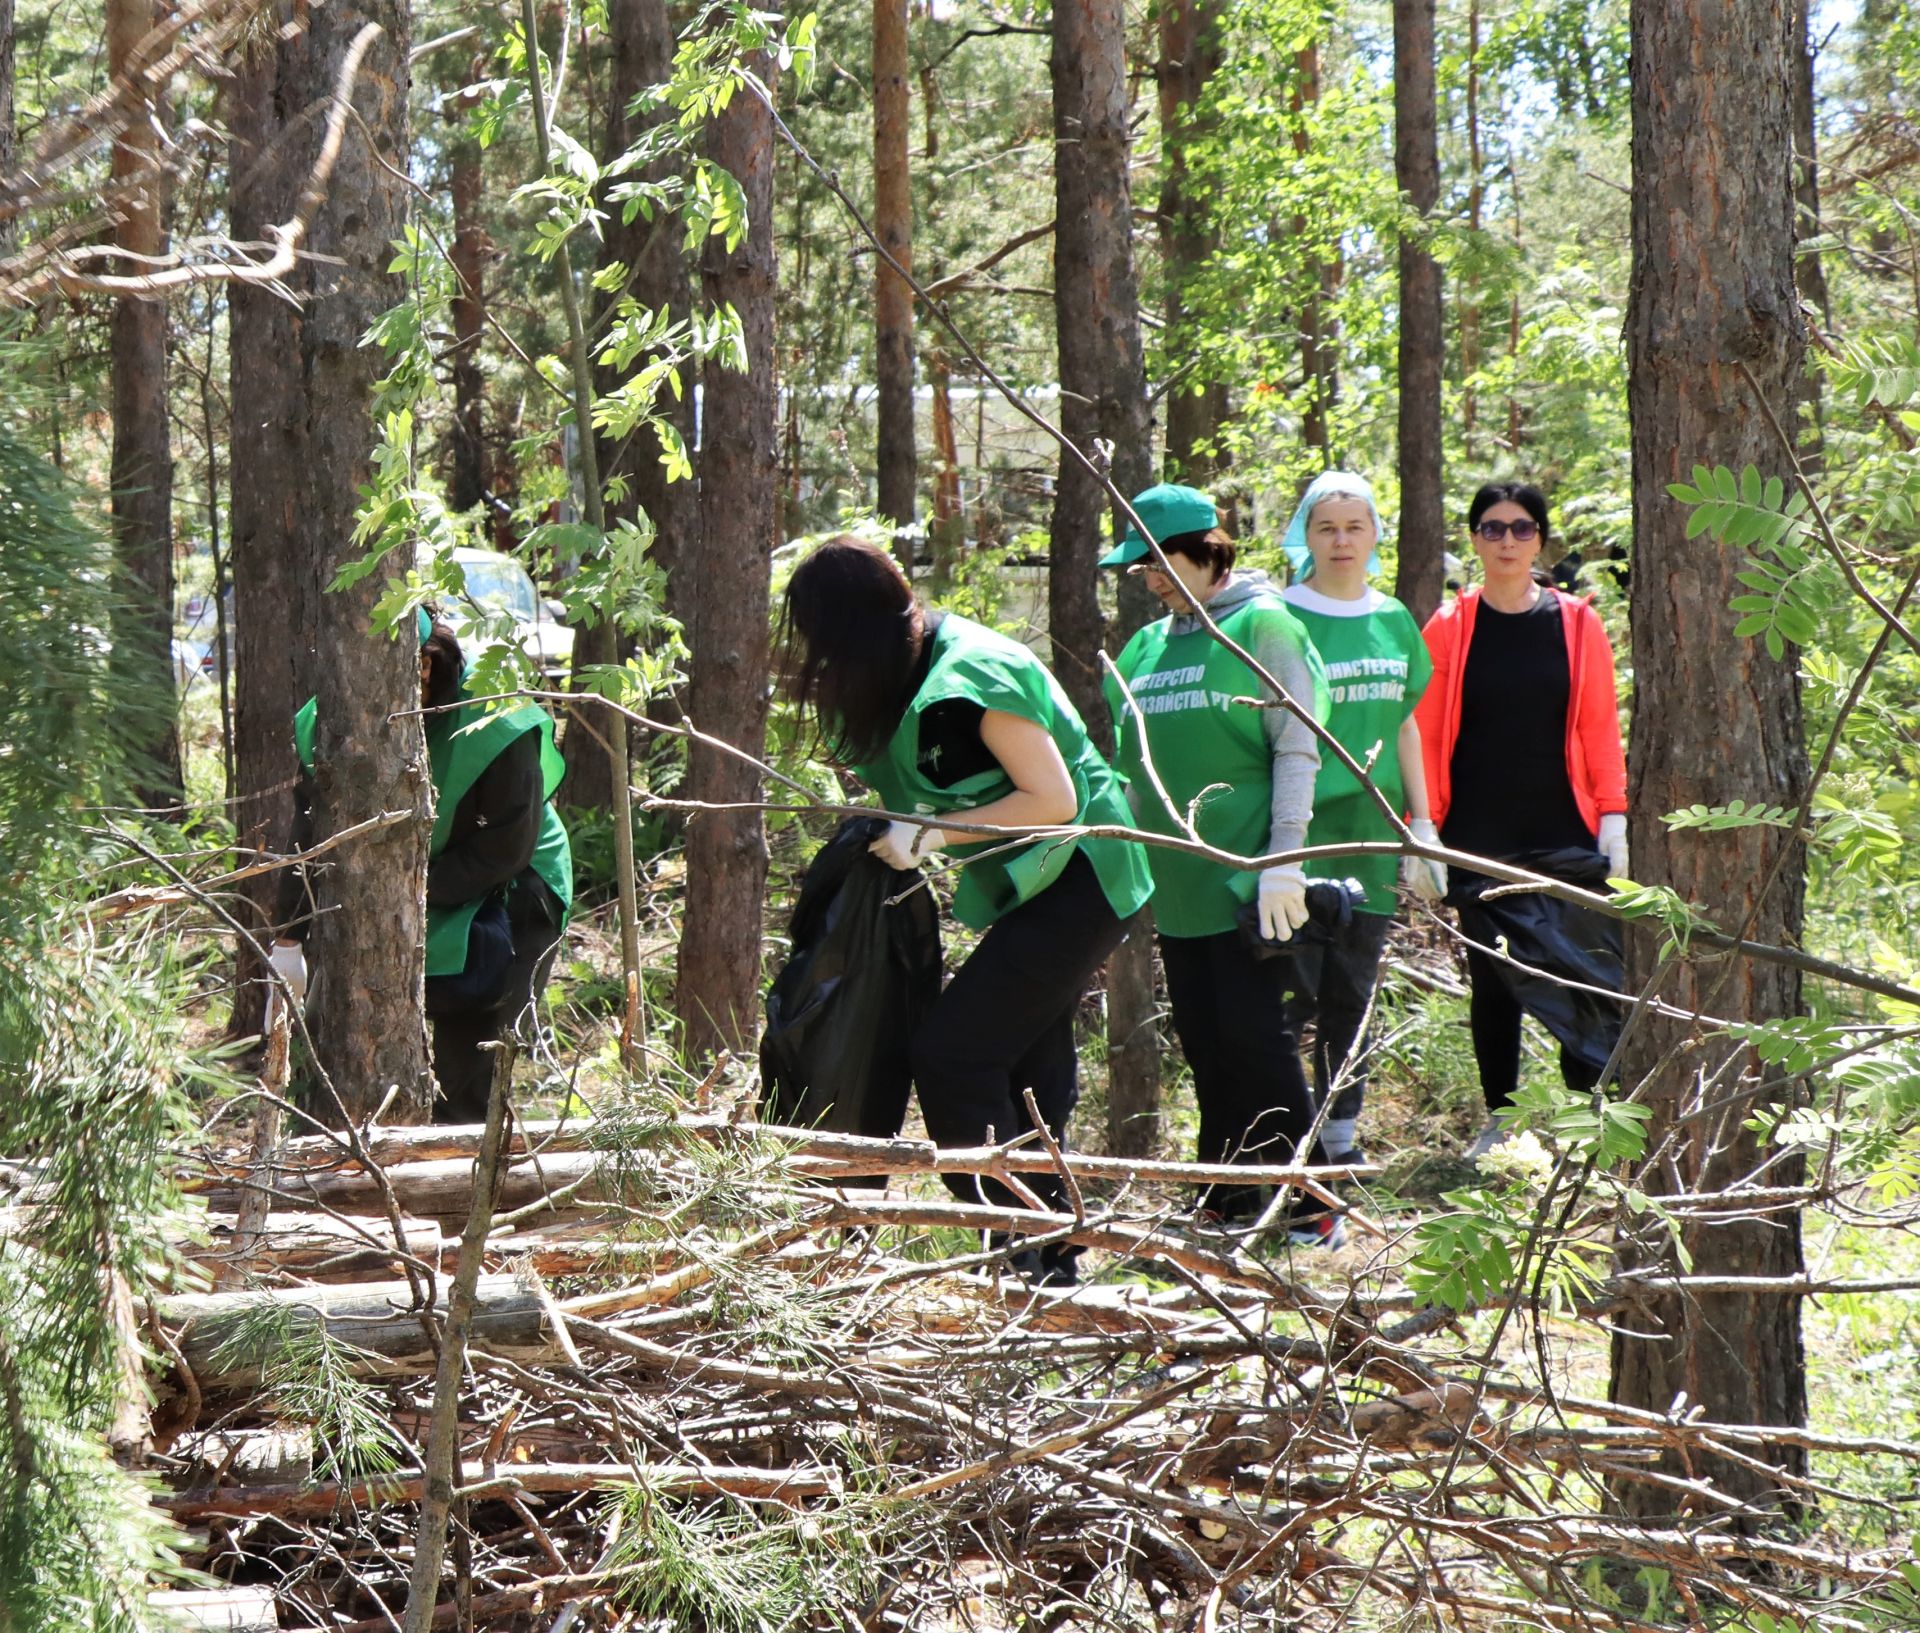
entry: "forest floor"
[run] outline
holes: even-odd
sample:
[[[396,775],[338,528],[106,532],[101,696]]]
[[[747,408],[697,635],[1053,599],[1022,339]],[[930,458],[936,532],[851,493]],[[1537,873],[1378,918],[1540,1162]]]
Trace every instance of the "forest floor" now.
[[[1346,1247],[1295,1261],[1294,1272],[1333,1292],[1405,1293],[1402,1273],[1416,1226],[1452,1208],[1448,1193],[1473,1185],[1476,1171],[1461,1155],[1484,1119],[1468,1035],[1463,973],[1443,931],[1397,925],[1378,1002],[1371,1082],[1360,1138],[1379,1174],[1350,1190],[1350,1199],[1380,1230],[1351,1229]],[[1920,1292],[1883,1292],[1808,1299],[1804,1309],[1812,1429],[1829,1434],[1920,1440]],[[582,834],[589,886],[550,987],[554,1056],[521,1067],[528,1116],[585,1112],[620,1085],[618,947],[611,906],[591,886],[594,835]],[[1609,1356],[1607,1329],[1594,1320],[1542,1318],[1540,1346],[1528,1326],[1490,1313],[1463,1317],[1436,1341],[1453,1358],[1471,1357],[1493,1343],[1496,1369],[1520,1384],[1535,1380],[1544,1354],[1559,1397],[1605,1399]],[[1848,1494],[1812,1520],[1811,1535],[1838,1548],[1902,1543],[1919,1500],[1910,1463],[1898,1458],[1820,1453],[1812,1473]],[[646,866],[643,948],[651,1056],[665,1085],[692,1099],[697,1079],[664,1050],[681,874],[677,851],[667,848]],[[1920,1277],[1920,1242],[1890,1232],[1863,1230],[1816,1210],[1803,1219],[1808,1270],[1838,1277]],[[1081,1014],[1083,1096],[1069,1133],[1073,1149],[1098,1156],[1106,1151],[1103,1015],[1097,994]],[[809,844],[792,826],[776,837],[768,917],[769,974],[780,958],[780,938]],[[1165,1057],[1160,1157],[1189,1158],[1195,1131],[1190,1086],[1175,1047]],[[753,1062],[734,1062],[706,1088],[717,1105],[758,1098]],[[1153,1281],[1139,1266],[1093,1250],[1082,1266],[1094,1286]],[[1558,1079],[1551,1040],[1530,1025],[1525,1070],[1529,1081]],[[895,1196],[943,1200],[938,1179],[911,1176],[894,1180]],[[223,997],[210,985],[202,1023],[209,1038],[223,1019]],[[949,968],[967,951],[950,928]],[[218,770],[198,755],[200,780],[217,782]],[[940,1251],[968,1251],[958,1232]],[[922,1134],[916,1107],[906,1132]],[[1170,1209],[1184,1204],[1170,1192],[1160,1199]]]
[[[1448,1209],[1447,1193],[1474,1185],[1478,1172],[1463,1154],[1486,1118],[1468,1032],[1464,963],[1443,931],[1400,921],[1389,945],[1375,1017],[1371,1079],[1360,1128],[1361,1143],[1381,1174],[1349,1189],[1350,1199],[1385,1230],[1384,1238],[1351,1229],[1345,1247],[1313,1258],[1312,1278],[1377,1291],[1404,1290],[1400,1274],[1414,1226]],[[1831,1434],[1920,1440],[1920,1291],[1831,1295],[1807,1301],[1804,1311],[1812,1429]],[[617,934],[609,906],[584,914],[570,933],[569,955],[552,988],[563,1057],[613,1063],[617,1031],[612,1012],[618,962]],[[1906,1537],[1920,1499],[1908,1462],[1815,1455],[1816,1471],[1843,1483],[1863,1501],[1828,1514],[1831,1541],[1872,1546]],[[1858,1228],[1817,1209],[1802,1219],[1808,1272],[1838,1278],[1920,1277],[1920,1239]],[[1605,1399],[1609,1369],[1608,1332],[1590,1320],[1547,1323],[1557,1391],[1576,1398]],[[1069,1131],[1073,1150],[1107,1155],[1103,1012],[1097,992],[1083,1006],[1080,1022],[1082,1095]],[[1166,1042],[1159,1158],[1191,1159],[1197,1120],[1191,1085],[1162,1016]],[[792,832],[776,850],[770,885],[768,971],[778,967],[778,941],[808,846]],[[650,954],[670,962],[679,871],[677,855],[669,854],[652,869]],[[1544,1029],[1528,1019],[1522,1082],[1558,1083],[1557,1047]],[[1517,1376],[1531,1377],[1539,1366],[1531,1338],[1516,1324],[1496,1352]],[[1497,1316],[1470,1316],[1457,1325],[1463,1354],[1481,1347],[1494,1332]],[[1095,1251],[1083,1262],[1089,1280],[1131,1279],[1139,1273]],[[908,1176],[893,1183],[904,1195],[943,1197],[937,1178]],[[949,921],[948,968],[963,958],[967,945]],[[917,1105],[910,1107],[906,1134],[925,1137]],[[751,1093],[751,1070],[736,1075],[736,1088]],[[652,996],[663,1014],[669,995],[663,986]]]

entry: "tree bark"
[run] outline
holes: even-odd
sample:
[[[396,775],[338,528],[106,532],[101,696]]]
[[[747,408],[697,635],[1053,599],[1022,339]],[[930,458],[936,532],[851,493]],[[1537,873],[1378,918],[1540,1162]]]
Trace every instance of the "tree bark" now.
[[[166,812],[179,812],[184,788],[172,653],[174,583],[172,533],[173,468],[168,419],[167,309],[164,302],[117,298],[110,323],[112,436],[110,480],[117,552],[129,595],[112,648],[119,695],[144,709],[135,782],[139,804]],[[165,109],[150,105],[113,143],[110,169],[120,219],[115,241],[136,255],[159,256],[165,252],[167,179],[158,144]],[[111,0],[106,15],[109,70],[117,78],[133,77],[140,69],[140,47],[158,20],[154,0]]]
[[[704,300],[714,310],[732,304],[744,327],[748,368],[740,373],[712,359],[704,370],[700,548],[694,571],[690,711],[695,724],[757,757],[763,753],[768,711],[768,606],[776,501],[774,334],[775,256],[772,228],[773,133],[770,112],[757,97],[742,92],[709,127],[708,156],[739,180],[749,208],[749,231],[731,254],[719,238],[708,238],[702,264]],[[692,1059],[749,1047],[756,1030],[767,857],[761,814],[756,810],[704,811],[689,824],[686,844],[688,892],[676,997],[685,1051]],[[690,755],[690,797],[716,804],[758,802],[762,778],[755,768],[696,744]],[[770,81],[772,60],[761,56],[751,66]]]
[[[698,485],[691,481],[669,482],[651,431],[637,437],[614,439],[598,433],[598,467],[607,486],[625,485],[607,508],[610,521],[646,516],[656,531],[648,553],[666,572],[667,613],[688,628],[687,583],[679,564],[695,560],[700,523]],[[604,163],[624,152],[660,115],[634,121],[626,111],[635,94],[670,77],[675,40],[664,0],[616,0],[609,13],[613,57]],[[602,266],[618,263],[628,269],[624,289],[642,306],[683,322],[691,312],[691,290],[678,222],[664,215],[624,222],[622,205],[609,204]],[[569,769],[562,796],[571,805],[608,811],[613,804],[612,767],[606,740],[613,724],[603,709],[572,710],[563,748]],[[620,662],[623,644],[611,622],[581,626],[576,632],[574,690],[583,689],[582,674],[590,666]],[[696,439],[692,390],[680,395],[664,394],[659,406],[691,452]],[[599,332],[618,295],[595,294],[594,329]],[[605,393],[620,384],[617,370],[597,369],[595,388]],[[644,172],[649,179],[664,179],[671,166],[663,162]],[[630,756],[652,752],[652,738],[631,744]]]
[[[1121,0],[1056,0],[1051,60],[1056,148],[1055,308],[1064,432],[1089,453],[1097,438],[1112,443],[1112,480],[1129,496],[1150,484],[1154,466],[1132,245],[1125,14]],[[1109,506],[1101,486],[1077,461],[1063,457],[1052,524],[1049,581],[1049,626],[1056,673],[1104,753],[1113,748],[1097,654],[1107,643],[1095,565],[1102,550],[1100,519]],[[1153,1024],[1152,944],[1141,920],[1110,962],[1107,971],[1109,1136],[1122,1151],[1151,1150],[1158,1138],[1159,1048]],[[1138,581],[1122,579],[1121,626],[1136,628],[1145,617]]]
[[[1303,442],[1317,452],[1321,469],[1331,468],[1337,462],[1332,442],[1331,415],[1338,391],[1338,347],[1329,315],[1338,292],[1342,268],[1336,246],[1325,257],[1310,255],[1304,272],[1310,281],[1299,319],[1302,393],[1301,434]],[[1321,93],[1320,53],[1317,43],[1310,42],[1295,53],[1295,88],[1290,102],[1296,121],[1292,146],[1304,162],[1311,149],[1305,114],[1319,101]],[[1314,224],[1304,215],[1293,217],[1293,234],[1304,243],[1309,243]]]
[[[1423,237],[1439,199],[1434,30],[1435,0],[1394,0],[1395,126],[1395,174],[1407,208],[1421,217],[1420,229],[1402,232],[1399,245],[1398,444],[1402,495],[1397,538],[1398,560],[1395,594],[1422,624],[1438,606],[1444,589],[1445,506],[1443,485],[1442,378],[1444,351],[1440,268]]]
[[[878,513],[901,529],[912,523],[916,514],[913,294],[905,280],[876,255],[875,293]],[[885,249],[905,269],[912,271],[912,204],[909,165],[908,0],[873,0],[874,150],[874,229]],[[910,561],[911,544],[903,540],[898,547]]]
[[[1159,113],[1163,159],[1157,220],[1165,285],[1164,313],[1175,368],[1181,366],[1180,346],[1192,319],[1188,290],[1218,248],[1218,234],[1211,226],[1205,200],[1191,189],[1187,149],[1210,129],[1198,111],[1207,85],[1222,62],[1220,0],[1168,0],[1159,13]],[[1177,385],[1166,397],[1165,479],[1205,488],[1227,465],[1226,455],[1213,444],[1230,411],[1226,383],[1205,377],[1196,385]]]
[[[1670,888],[1716,923],[1772,944],[1797,944],[1803,912],[1804,855],[1789,831],[1763,826],[1716,834],[1669,830],[1662,815],[1696,802],[1800,806],[1807,782],[1797,667],[1736,636],[1728,605],[1745,552],[1686,535],[1687,513],[1666,491],[1698,462],[1778,471],[1784,460],[1741,365],[1783,417],[1799,393],[1804,341],[1794,283],[1790,0],[1633,0],[1633,273],[1627,320],[1635,547],[1630,603],[1636,680],[1632,723],[1631,840],[1637,880]],[[1723,1036],[1708,1044],[1679,1016],[1694,1010],[1755,1023],[1798,1013],[1799,975],[1780,966],[1679,961],[1659,991],[1669,1009],[1639,1018],[1625,1057],[1627,1081],[1647,1083],[1649,1154],[1663,1188],[1711,1191],[1764,1168],[1763,1185],[1799,1184],[1800,1160],[1783,1158],[1742,1125],[1759,1110],[1759,1061],[1735,1058],[1743,1077],[1699,1085],[1731,1053]],[[1806,1397],[1798,1299],[1775,1294],[1652,1294],[1612,1340],[1612,1399],[1662,1413],[1681,1395],[1718,1422],[1804,1424]],[[1684,1236],[1695,1275],[1789,1276],[1802,1267],[1798,1217],[1689,1225]],[[1664,1471],[1707,1480],[1763,1510],[1793,1506],[1763,1473],[1705,1453],[1663,1461]],[[1642,986],[1656,969],[1655,936],[1639,935],[1629,948],[1629,990]],[[1636,1483],[1616,1493],[1630,1513],[1672,1506],[1673,1495]],[[1775,1446],[1764,1455],[1784,1470],[1804,1472],[1804,1452]],[[1673,1257],[1665,1238],[1646,1252]]]
[[[295,310],[285,299],[252,284],[227,285],[230,378],[229,551],[234,592],[234,691],[235,829],[241,848],[284,854],[290,847],[298,766],[292,735],[292,716],[313,688],[306,578],[292,551],[298,470]],[[287,220],[293,206],[283,139],[287,116],[279,96],[276,51],[270,42],[253,42],[238,58],[229,97],[229,194],[234,235],[244,241],[261,242],[267,222]],[[237,985],[230,1027],[236,1036],[262,1031],[265,991],[262,966],[247,941],[237,948]],[[243,883],[248,928],[265,935],[278,907],[279,879],[269,873]]]
[[[15,90],[15,0],[0,0],[0,173],[11,173],[14,166],[17,129]],[[10,253],[17,237],[13,221],[0,222],[0,253]]]
[[[1822,230],[1815,87],[1816,54],[1811,34],[1811,0],[1793,0],[1793,123],[1796,158],[1796,242],[1817,238]],[[1824,467],[1823,402],[1823,375],[1810,361],[1803,371],[1799,430],[1801,463],[1813,473]],[[1796,285],[1804,306],[1817,316],[1822,331],[1832,328],[1831,298],[1822,257],[1816,252],[1795,256]]]
[[[1465,96],[1468,172],[1467,226],[1476,241],[1484,226],[1484,157],[1479,110],[1481,83],[1480,46],[1480,8],[1477,0],[1469,0]],[[1470,464],[1476,457],[1477,377],[1481,364],[1482,312],[1479,279],[1470,262],[1458,303],[1460,344],[1462,453]]]
[[[1056,149],[1055,313],[1058,342],[1062,429],[1078,448],[1091,453],[1096,439],[1113,443],[1113,481],[1128,495],[1152,481],[1151,422],[1145,395],[1137,284],[1132,254],[1127,79],[1123,8],[1118,0],[1066,0],[1054,10],[1051,61]],[[1097,655],[1107,635],[1100,607],[1096,563],[1103,550],[1099,521],[1109,506],[1102,486],[1077,460],[1062,457],[1050,538],[1049,625],[1055,672],[1098,742],[1110,745]]]
[[[321,1059],[354,1117],[371,1112],[397,1086],[401,1118],[428,1113],[431,1086],[422,1013],[428,773],[418,709],[418,647],[407,630],[397,639],[373,632],[372,616],[385,576],[376,572],[348,590],[329,590],[340,569],[358,558],[354,529],[359,487],[371,482],[376,431],[370,406],[382,359],[361,340],[374,319],[406,295],[402,281],[384,272],[404,219],[404,190],[395,174],[407,164],[408,10],[404,0],[359,0],[309,10],[306,32],[283,43],[280,64],[284,106],[291,115],[326,106],[349,44],[367,22],[384,30],[367,53],[354,93],[360,133],[342,147],[329,192],[314,214],[304,288],[309,300],[296,320],[298,504],[291,531],[294,554],[311,575],[315,694],[317,698],[315,834],[320,838],[389,810],[416,810],[423,820],[379,829],[316,874],[318,913],[308,948],[314,978],[306,1017]],[[323,126],[310,117],[288,132],[291,172],[304,176]]]
[[[482,504],[490,495],[490,462],[485,438],[484,379],[481,363],[486,324],[485,273],[489,241],[480,217],[485,178],[483,150],[465,126],[468,108],[456,98],[450,97],[446,115],[453,125],[449,146],[449,185],[453,224],[450,260],[456,279],[451,311],[455,339],[450,368],[454,399],[448,496],[452,509],[464,513]]]

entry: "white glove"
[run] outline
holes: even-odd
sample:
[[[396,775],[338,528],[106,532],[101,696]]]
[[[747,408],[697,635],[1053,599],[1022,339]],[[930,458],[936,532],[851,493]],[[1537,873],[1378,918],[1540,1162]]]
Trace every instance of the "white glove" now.
[[[1601,816],[1598,834],[1598,847],[1607,858],[1609,878],[1631,878],[1627,834],[1627,819],[1624,813],[1611,813]]]
[[[1260,929],[1263,940],[1288,941],[1294,932],[1307,922],[1306,880],[1300,866],[1289,865],[1265,869],[1259,874],[1257,899]]]
[[[296,1005],[303,1006],[308,987],[308,970],[303,946],[299,942],[277,941],[271,947],[268,960],[269,967],[286,987]],[[270,1000],[279,996],[277,986],[270,994]]]
[[[1447,888],[1447,870],[1444,863],[1409,855],[1402,858],[1401,878],[1419,900],[1431,903],[1441,901]],[[1435,824],[1428,818],[1414,818],[1409,823],[1409,830],[1415,840],[1427,845],[1439,845],[1439,838]]]
[[[943,843],[944,837],[938,829],[899,820],[892,820],[884,833],[869,843],[869,852],[879,857],[897,870],[906,871],[917,868],[926,857]]]

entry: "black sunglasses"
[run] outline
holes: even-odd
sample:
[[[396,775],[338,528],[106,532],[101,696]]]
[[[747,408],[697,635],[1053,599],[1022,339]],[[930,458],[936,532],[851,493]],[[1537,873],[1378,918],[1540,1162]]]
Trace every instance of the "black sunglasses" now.
[[[1477,536],[1490,542],[1498,542],[1510,534],[1517,542],[1526,542],[1535,538],[1539,532],[1537,524],[1529,518],[1510,522],[1499,520],[1483,520],[1474,530]]]

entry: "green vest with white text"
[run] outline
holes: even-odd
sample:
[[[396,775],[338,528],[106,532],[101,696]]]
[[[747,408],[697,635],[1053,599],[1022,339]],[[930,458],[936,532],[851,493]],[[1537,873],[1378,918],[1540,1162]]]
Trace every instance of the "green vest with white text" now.
[[[459,802],[493,761],[527,731],[539,731],[544,805],[531,866],[562,904],[563,921],[574,894],[569,836],[551,801],[566,768],[555,744],[552,718],[536,704],[524,703],[490,713],[473,704],[429,717],[425,728],[437,808],[429,848],[430,859],[444,851]],[[431,976],[458,974],[466,967],[471,922],[485,900],[484,896],[465,903],[427,908],[426,975]],[[317,699],[309,699],[295,715],[295,739],[301,763],[310,774],[314,770]]]
[[[919,720],[924,709],[956,698],[1035,722],[1055,740],[1077,793],[1073,824],[1132,826],[1123,787],[1090,739],[1079,716],[1056,679],[1024,645],[971,621],[948,613],[932,633],[934,651],[929,669],[881,758],[853,768],[890,810],[902,814],[963,813],[1014,793],[1014,782],[997,766],[947,787],[934,783],[919,770]],[[948,847],[964,863],[954,899],[954,917],[971,928],[983,929],[1057,879],[1076,849],[1085,853],[1115,914],[1125,919],[1145,904],[1154,886],[1137,846],[1121,840],[1096,839],[1036,840],[1010,847],[1006,840],[990,839]]]
[[[1203,842],[1241,857],[1265,854],[1271,830],[1273,756],[1261,708],[1232,702],[1235,697],[1265,697],[1265,690],[1251,669],[1202,627],[1176,636],[1169,616],[1138,630],[1115,664],[1145,724],[1145,751],[1180,816],[1192,810],[1195,829]],[[1178,940],[1232,931],[1236,912],[1257,890],[1257,874],[1173,849],[1147,847],[1155,884],[1154,917],[1159,932]],[[1139,723],[1111,675],[1105,689],[1116,724],[1116,765],[1130,781],[1139,827],[1177,837],[1180,825],[1159,798],[1147,773]],[[1315,697],[1297,700],[1325,719],[1327,700],[1323,673],[1308,636],[1276,594],[1261,593],[1217,620],[1220,630],[1250,651],[1275,627],[1305,653],[1314,676]]]

